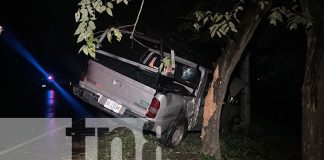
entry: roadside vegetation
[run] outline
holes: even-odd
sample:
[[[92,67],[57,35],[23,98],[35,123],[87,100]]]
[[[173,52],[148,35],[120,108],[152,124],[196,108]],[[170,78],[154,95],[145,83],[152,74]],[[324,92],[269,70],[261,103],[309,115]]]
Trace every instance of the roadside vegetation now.
[[[230,133],[221,137],[222,153],[223,160],[292,160],[301,159],[300,154],[301,153],[299,145],[300,142],[296,141],[291,137],[284,134],[278,134],[266,132],[255,128],[247,131],[237,128]],[[162,160],[212,160],[213,158],[202,154],[200,151],[201,142],[200,137],[200,132],[190,132],[184,140],[179,146],[171,148],[166,147],[162,147],[153,134],[145,134],[144,136],[147,141],[143,148],[143,160],[152,160],[156,158],[156,149],[159,145],[162,150]],[[135,159],[135,148],[134,137],[130,131],[125,129],[118,129],[105,135],[101,135],[98,142],[99,154],[99,159],[111,159],[111,150],[116,151],[115,148],[111,148],[111,143],[114,138],[118,137],[122,140],[123,146],[123,160],[130,160]]]

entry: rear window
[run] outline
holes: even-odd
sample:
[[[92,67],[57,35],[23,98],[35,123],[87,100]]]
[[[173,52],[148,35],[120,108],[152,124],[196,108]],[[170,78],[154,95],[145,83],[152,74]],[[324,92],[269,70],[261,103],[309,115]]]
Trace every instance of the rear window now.
[[[199,69],[191,67],[181,63],[177,62],[175,63],[176,65],[174,75],[174,77],[173,77],[175,81],[195,89],[198,87],[200,81],[201,73]],[[161,60],[160,55],[156,54],[153,54],[150,58],[146,60],[145,65],[149,66],[150,67],[158,69],[161,63]]]
[[[136,62],[141,63],[141,57],[147,52],[147,48],[146,48],[139,44],[135,42],[132,42],[132,40],[128,38],[122,38],[121,42],[116,42],[110,43],[107,41],[103,42],[101,45],[100,51],[101,50],[102,50],[110,53]]]
[[[156,73],[150,72],[140,69],[136,66],[120,61],[110,57],[99,54],[98,53],[95,61],[115,71],[141,83],[151,87],[155,84],[156,78]]]
[[[124,58],[131,60],[135,62],[141,63],[141,58],[146,52],[147,54],[147,48],[142,45],[144,45],[151,48],[157,48],[160,46],[156,46],[156,44],[140,40],[141,39],[136,39],[142,43],[143,44],[140,44],[126,36],[122,38],[120,42],[117,41],[113,38],[112,42],[110,43],[106,41],[104,41],[100,44],[100,48],[99,49]]]

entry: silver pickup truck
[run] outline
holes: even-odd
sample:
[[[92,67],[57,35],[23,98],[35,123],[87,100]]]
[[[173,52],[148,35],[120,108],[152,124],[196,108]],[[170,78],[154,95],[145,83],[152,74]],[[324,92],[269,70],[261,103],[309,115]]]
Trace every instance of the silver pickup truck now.
[[[201,113],[204,97],[204,95],[209,84],[207,79],[210,71],[204,67],[176,55],[159,50],[148,48],[143,55],[140,62],[136,62],[110,53],[99,49],[98,47],[96,60],[89,60],[87,69],[78,84],[73,87],[73,91],[75,95],[94,106],[116,117],[136,117],[145,119],[144,129],[148,130],[155,131],[157,126],[161,127],[162,134],[161,139],[162,144],[166,146],[177,146],[185,136],[188,130],[192,130],[202,124],[197,122],[199,113]],[[166,59],[170,61],[169,65],[164,63]]]

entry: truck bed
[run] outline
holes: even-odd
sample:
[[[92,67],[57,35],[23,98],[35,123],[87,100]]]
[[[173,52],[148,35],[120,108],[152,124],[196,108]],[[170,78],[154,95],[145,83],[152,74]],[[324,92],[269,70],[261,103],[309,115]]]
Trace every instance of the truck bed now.
[[[144,71],[133,65],[120,61],[114,59],[109,57],[104,57],[106,58],[101,58],[96,61],[90,60],[88,66],[88,67],[82,86],[96,93],[100,96],[98,102],[105,106],[106,102],[111,100],[123,106],[120,115],[126,108],[137,114],[144,117],[150,104],[152,99],[157,91],[153,87],[155,80],[155,74],[148,71]]]

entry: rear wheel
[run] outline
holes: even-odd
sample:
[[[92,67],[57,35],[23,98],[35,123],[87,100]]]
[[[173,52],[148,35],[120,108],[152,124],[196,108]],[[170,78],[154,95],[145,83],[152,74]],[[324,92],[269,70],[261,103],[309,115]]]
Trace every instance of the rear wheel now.
[[[173,147],[179,145],[180,143],[185,137],[187,133],[188,127],[188,122],[186,116],[184,112],[181,112],[178,117],[172,125],[171,128],[164,133],[162,135],[161,139],[161,143],[165,146],[169,147]]]

